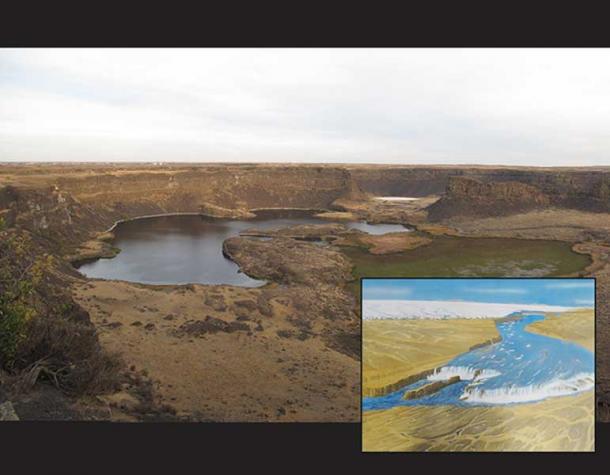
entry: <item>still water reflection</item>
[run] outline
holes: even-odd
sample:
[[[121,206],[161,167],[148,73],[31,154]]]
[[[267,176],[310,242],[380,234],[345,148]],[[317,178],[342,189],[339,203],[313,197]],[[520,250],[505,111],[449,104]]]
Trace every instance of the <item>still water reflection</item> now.
[[[224,240],[248,228],[268,229],[300,224],[318,224],[330,222],[312,216],[310,211],[257,211],[257,218],[248,221],[214,219],[195,215],[181,215],[144,218],[118,224],[114,230],[115,238],[113,244],[122,251],[113,259],[101,259],[81,265],[79,271],[91,278],[115,279],[154,284],[202,283],[207,284],[226,284],[253,287],[264,285],[263,281],[256,280],[239,271],[238,266],[222,255],[222,244]],[[342,224],[374,234],[409,230],[400,225],[390,224],[373,225],[360,222]]]

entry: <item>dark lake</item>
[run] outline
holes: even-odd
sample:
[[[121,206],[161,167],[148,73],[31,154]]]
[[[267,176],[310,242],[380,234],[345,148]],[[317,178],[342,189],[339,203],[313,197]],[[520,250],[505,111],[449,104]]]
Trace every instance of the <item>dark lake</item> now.
[[[222,255],[222,244],[224,240],[248,228],[268,229],[300,224],[322,224],[330,221],[313,217],[311,211],[297,211],[270,210],[257,212],[256,219],[242,221],[209,218],[197,215],[179,215],[145,218],[119,223],[113,231],[115,235],[114,245],[122,251],[112,259],[101,259],[81,265],[78,270],[90,278],[116,279],[151,284],[178,284],[185,283],[226,284],[253,287],[262,285],[266,282],[253,279],[239,271],[238,266]],[[344,223],[346,226],[374,234],[409,230],[401,225],[391,224],[369,224],[360,222]]]

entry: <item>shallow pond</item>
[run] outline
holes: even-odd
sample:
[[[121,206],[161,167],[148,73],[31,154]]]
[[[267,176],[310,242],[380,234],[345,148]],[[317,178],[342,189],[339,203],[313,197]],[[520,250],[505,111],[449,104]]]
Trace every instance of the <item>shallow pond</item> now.
[[[254,279],[241,272],[236,264],[222,255],[222,242],[248,228],[269,229],[302,224],[324,224],[330,221],[313,217],[312,211],[284,210],[258,211],[255,219],[242,221],[208,218],[197,215],[179,215],[144,218],[119,223],[113,231],[116,236],[112,244],[122,250],[116,257],[109,259],[100,259],[82,264],[78,270],[88,277],[123,280],[151,284],[178,284],[185,283],[226,284],[253,287],[262,285],[266,282]],[[392,224],[371,224],[355,222],[343,224],[349,227],[377,234],[399,231],[409,231],[404,226]]]
[[[354,273],[355,277],[476,277],[527,276],[532,277],[565,275],[580,271],[589,265],[591,261],[589,256],[572,252],[570,243],[555,241],[496,238],[478,238],[436,237],[431,244],[401,253],[382,255],[372,255],[365,249],[354,247],[344,247],[343,252],[355,263]]]

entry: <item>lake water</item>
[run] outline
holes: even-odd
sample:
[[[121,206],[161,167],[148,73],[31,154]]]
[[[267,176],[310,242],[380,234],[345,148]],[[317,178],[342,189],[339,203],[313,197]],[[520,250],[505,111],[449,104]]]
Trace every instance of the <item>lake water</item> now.
[[[296,211],[269,210],[257,212],[256,219],[242,221],[208,218],[197,215],[180,215],[145,218],[119,223],[113,231],[115,235],[114,245],[122,251],[112,259],[100,259],[82,264],[78,270],[88,277],[123,280],[151,284],[178,284],[185,283],[226,284],[253,287],[262,285],[266,282],[253,279],[241,272],[236,264],[222,255],[222,242],[248,228],[268,229],[303,224],[322,224],[330,221],[313,217],[311,211]],[[409,230],[401,225],[354,222],[344,224],[348,227],[375,234]]]
[[[435,373],[395,392],[382,397],[363,398],[363,410],[387,409],[395,406],[440,405],[479,406],[531,402],[553,397],[571,395],[594,388],[594,354],[579,345],[558,339],[528,332],[526,327],[532,323],[545,319],[543,315],[529,314],[509,321],[499,321],[495,324],[502,338],[501,342],[467,352],[455,358]],[[434,381],[441,381],[457,375],[462,381],[445,387],[437,392],[417,399],[402,400],[404,393],[421,387]]]
[[[501,238],[470,238],[438,236],[431,244],[400,253],[384,255],[372,255],[366,250],[355,247],[346,247],[343,251],[355,264],[354,277],[388,277],[476,277],[521,276],[534,277],[567,275],[580,271],[591,263],[590,256],[573,252],[570,243],[557,241]]]

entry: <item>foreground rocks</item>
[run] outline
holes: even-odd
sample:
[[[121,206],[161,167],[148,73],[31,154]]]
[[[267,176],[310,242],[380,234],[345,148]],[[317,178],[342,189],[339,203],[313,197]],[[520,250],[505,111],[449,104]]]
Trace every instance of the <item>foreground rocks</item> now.
[[[332,285],[271,284],[261,288],[193,285],[185,286],[145,286],[124,282],[92,281],[73,285],[74,298],[90,311],[93,322],[98,325],[100,342],[109,350],[120,352],[127,365],[145,373],[151,381],[150,396],[157,407],[171,407],[179,420],[215,421],[357,421],[359,416],[359,323],[353,297]],[[124,414],[114,408],[112,420],[121,420]]]
[[[18,421],[19,418],[13,407],[12,403],[10,401],[6,401],[0,404],[0,421]]]

